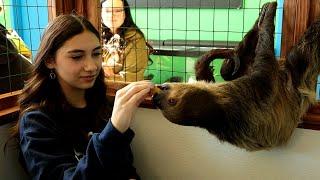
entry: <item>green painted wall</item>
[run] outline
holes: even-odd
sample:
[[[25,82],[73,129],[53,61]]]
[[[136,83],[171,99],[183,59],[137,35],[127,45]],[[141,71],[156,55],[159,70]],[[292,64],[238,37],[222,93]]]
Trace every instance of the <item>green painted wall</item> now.
[[[152,80],[153,82],[158,84],[166,82],[166,81],[172,77],[176,76],[180,77],[183,82],[188,82],[189,78],[191,78],[195,80],[194,65],[197,59],[196,57],[186,57],[170,56],[166,56],[152,55],[151,58],[153,60],[153,64],[149,66],[145,72],[145,75],[153,74],[155,76]],[[212,65],[215,69],[214,74],[215,80],[218,82],[222,82],[223,80],[220,74],[220,68],[222,64],[223,60],[215,60],[212,64]]]
[[[212,40],[237,41],[241,40],[243,36],[253,25],[259,13],[259,9],[265,2],[269,2],[273,0],[244,0],[242,8],[238,9],[187,9],[177,8],[173,9],[163,8],[162,9],[152,8],[131,9],[132,15],[136,23],[149,39],[160,40],[170,39],[207,40]]]
[[[8,28],[11,28],[11,24],[10,11],[10,3],[9,5],[10,0],[0,0],[0,6],[3,8],[1,12],[0,13],[0,23]]]
[[[131,8],[133,18],[137,24],[144,33],[147,39],[160,40],[172,39],[191,40],[209,40],[216,41],[220,40],[227,41],[240,41],[247,31],[251,28],[257,17],[259,12],[259,8],[266,2],[273,1],[271,0],[243,0],[243,7],[239,9],[193,9],[173,8],[175,9],[164,8],[160,9],[156,8]],[[189,77],[194,77],[194,63],[197,59],[197,57],[153,56],[151,56],[154,63],[147,68],[146,75],[151,74],[155,75],[153,82],[158,83],[162,83],[173,76],[177,76],[181,77],[183,81],[188,81]],[[0,13],[0,22],[11,28],[10,3],[13,0],[4,0],[5,7],[5,13]],[[222,60],[218,61],[215,61],[213,65],[216,70],[219,70]],[[222,80],[219,71],[215,71],[214,74],[216,79]]]
[[[152,40],[181,39],[179,40],[201,40],[224,41],[240,41],[246,33],[252,27],[258,16],[259,10],[264,3],[273,1],[275,0],[243,0],[243,7],[239,9],[187,9],[177,8],[173,9],[165,8],[160,9],[156,8],[131,8],[133,18],[138,26],[144,33],[147,39]],[[162,83],[173,76],[177,76],[181,77],[183,81],[188,81],[190,77],[194,78],[194,63],[198,57],[154,56],[150,56],[154,63],[147,68],[145,75],[154,74],[153,83]],[[214,74],[216,81],[223,81],[220,75],[220,68],[223,61],[221,60],[216,60],[213,64],[215,69]],[[276,26],[276,38],[280,37],[279,33]]]

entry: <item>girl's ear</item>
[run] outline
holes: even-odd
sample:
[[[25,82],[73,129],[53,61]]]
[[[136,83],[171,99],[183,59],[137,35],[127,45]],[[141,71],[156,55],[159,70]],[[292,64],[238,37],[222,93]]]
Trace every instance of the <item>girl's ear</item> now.
[[[49,59],[45,60],[45,64],[48,69],[54,69],[55,67],[55,63],[54,58],[47,58]]]

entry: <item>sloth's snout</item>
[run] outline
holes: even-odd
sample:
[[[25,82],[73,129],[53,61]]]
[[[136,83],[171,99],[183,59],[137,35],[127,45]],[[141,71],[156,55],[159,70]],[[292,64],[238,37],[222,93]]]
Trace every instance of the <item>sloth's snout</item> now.
[[[163,91],[168,90],[170,89],[169,84],[163,84],[156,86],[161,90]]]
[[[157,93],[153,95],[152,100],[153,104],[160,109],[161,109],[161,99],[159,93]]]
[[[156,85],[156,89],[157,88],[161,90],[155,93],[154,94],[152,98],[152,101],[155,106],[161,109],[162,108],[161,101],[162,97],[166,96],[165,95],[165,91],[168,91],[170,88],[168,84],[162,84],[160,85]]]

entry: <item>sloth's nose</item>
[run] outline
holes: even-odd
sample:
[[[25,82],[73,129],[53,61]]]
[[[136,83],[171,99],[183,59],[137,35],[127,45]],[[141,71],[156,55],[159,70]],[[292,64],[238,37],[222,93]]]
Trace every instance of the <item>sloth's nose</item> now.
[[[152,101],[155,106],[161,109],[161,97],[163,97],[163,91],[165,91],[169,90],[169,85],[167,84],[160,84],[162,85],[157,85],[155,86],[161,90],[161,91],[154,94],[152,98]]]
[[[157,93],[155,93],[152,98],[152,101],[154,105],[160,109],[161,109],[161,102],[160,95]]]
[[[162,90],[165,91],[165,90],[169,90],[170,89],[169,84],[160,84],[162,85],[158,85],[157,87]]]

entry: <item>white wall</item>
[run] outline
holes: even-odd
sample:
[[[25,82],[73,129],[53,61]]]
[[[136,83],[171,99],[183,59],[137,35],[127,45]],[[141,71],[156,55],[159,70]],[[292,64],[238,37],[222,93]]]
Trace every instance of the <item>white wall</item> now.
[[[299,180],[320,179],[320,131],[316,131],[303,129],[296,129],[288,145],[268,151],[248,152],[239,148],[232,146],[227,143],[222,143],[218,141],[216,137],[208,133],[206,130],[194,127],[185,127],[176,125],[166,120],[158,110],[140,108],[137,113],[132,127],[136,133],[133,143],[133,149],[137,171],[141,175],[142,179],[163,179],[167,180],[174,179],[181,179],[185,180],[192,179],[199,179],[203,180],[208,179],[228,180],[235,179],[239,180],[260,179]]]
[[[320,179],[320,131],[316,131],[301,129],[297,129],[288,145],[284,147],[274,149],[270,151],[249,152],[230,145],[226,143],[220,143],[215,136],[211,135],[205,130],[200,128],[179,126],[171,123],[164,118],[159,110],[144,109],[140,108],[137,113],[132,127],[136,133],[133,143],[133,150],[135,158],[135,165],[143,180],[156,179],[172,180],[170,179],[197,180],[215,179],[220,180],[231,180],[235,179],[240,180],[256,179],[263,180],[284,180],[288,179],[293,180],[316,180]],[[19,179],[25,179],[25,175],[18,163],[16,151],[11,151],[5,156],[1,150],[0,163],[0,179],[12,180]],[[8,138],[8,124],[0,127],[0,146],[2,151],[4,141]]]

